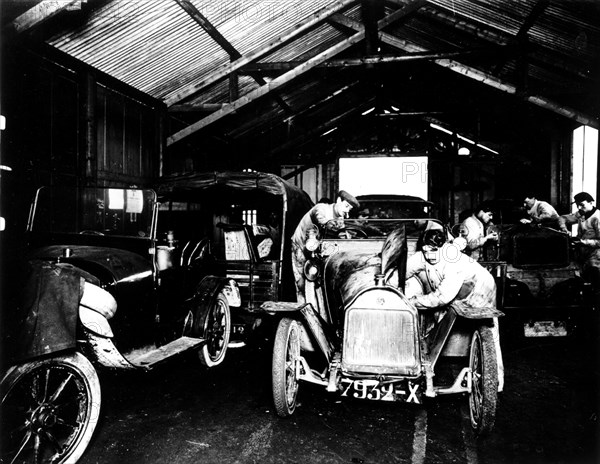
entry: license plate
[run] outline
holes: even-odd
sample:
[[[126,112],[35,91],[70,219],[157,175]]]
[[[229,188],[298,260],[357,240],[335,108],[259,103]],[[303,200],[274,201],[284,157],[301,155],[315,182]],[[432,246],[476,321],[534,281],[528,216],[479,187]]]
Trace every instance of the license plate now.
[[[409,381],[399,381],[392,383],[385,383],[372,379],[360,379],[356,380],[346,379],[341,379],[342,391],[341,396],[346,397],[379,401],[399,401],[420,404],[422,395],[418,383],[413,383]]]
[[[561,321],[536,321],[531,324],[528,323],[524,324],[524,333],[525,337],[560,337],[567,336],[567,330],[565,322]]]

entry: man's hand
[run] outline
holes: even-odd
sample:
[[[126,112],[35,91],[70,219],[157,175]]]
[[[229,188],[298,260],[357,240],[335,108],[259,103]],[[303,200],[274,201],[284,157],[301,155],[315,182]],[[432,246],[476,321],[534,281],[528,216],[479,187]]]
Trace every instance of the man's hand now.
[[[529,224],[533,221],[530,219],[526,219],[524,218],[519,221],[523,224]]]
[[[489,240],[498,240],[498,233],[496,232],[491,232],[490,234],[486,235],[486,239]]]

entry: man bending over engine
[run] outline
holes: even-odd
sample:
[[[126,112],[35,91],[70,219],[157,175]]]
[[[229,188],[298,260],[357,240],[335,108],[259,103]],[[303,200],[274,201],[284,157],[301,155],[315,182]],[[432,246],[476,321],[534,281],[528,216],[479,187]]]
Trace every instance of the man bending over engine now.
[[[336,196],[336,200],[334,204],[322,203],[318,203],[306,213],[300,221],[291,239],[292,243],[292,259],[297,295],[297,300],[300,304],[305,302],[305,297],[304,292],[305,286],[304,265],[306,261],[304,246],[309,230],[317,227],[321,233],[327,227],[343,228],[344,220],[352,208],[358,209],[360,205],[356,198],[345,191],[341,189]]]
[[[414,306],[420,310],[441,309],[446,306],[457,309],[459,313],[479,312],[490,309],[496,310],[496,284],[492,275],[474,259],[460,252],[459,247],[446,241],[446,234],[441,230],[428,230],[424,232],[422,250],[417,252],[407,259],[406,278],[417,277],[422,286],[422,291],[407,291],[406,295]],[[498,319],[494,316],[492,330],[496,351],[498,367],[498,391],[502,391],[504,383],[504,370],[499,338]]]

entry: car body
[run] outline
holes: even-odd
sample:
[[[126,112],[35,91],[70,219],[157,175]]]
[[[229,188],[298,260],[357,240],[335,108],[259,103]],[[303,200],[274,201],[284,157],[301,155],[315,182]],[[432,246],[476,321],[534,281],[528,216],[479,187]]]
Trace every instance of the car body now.
[[[500,305],[506,314],[507,330],[516,341],[521,341],[525,338],[554,337],[565,337],[583,331],[589,324],[594,308],[591,285],[581,277],[581,268],[574,258],[574,248],[568,235],[552,228],[539,225],[525,224],[501,224],[494,227],[499,233],[499,243],[489,255],[484,265],[496,270],[502,278]]]
[[[356,197],[360,204],[360,209],[355,211],[351,211],[351,218],[390,219],[423,218],[431,217],[431,211],[433,203],[416,196],[407,195],[385,194],[370,194],[366,195],[360,195]]]
[[[10,354],[10,366],[2,379],[2,462],[76,462],[86,449],[98,421],[101,402],[101,392],[97,368],[148,371],[188,350],[197,351],[203,364],[210,368],[224,361],[231,333],[231,307],[241,307],[238,285],[232,279],[212,274],[197,262],[171,262],[167,259],[178,247],[173,235],[158,237],[160,203],[153,189],[53,186],[39,188],[32,204],[26,234],[27,250],[24,254],[21,297],[14,307],[14,327],[6,331],[8,338],[2,344]]]
[[[337,392],[343,397],[422,404],[430,398],[446,394],[463,394],[469,397],[472,426],[479,435],[489,432],[494,424],[497,396],[498,374],[491,332],[492,319],[502,314],[498,311],[488,310],[474,316],[449,309],[431,331],[425,331],[424,314],[418,311],[404,295],[404,279],[407,254],[416,252],[421,231],[432,227],[443,228],[439,221],[418,219],[370,220],[347,220],[344,228],[329,236],[320,233],[318,243],[307,241],[306,288],[306,303],[282,302],[268,302],[263,305],[264,311],[280,317],[274,343],[272,366],[273,398],[277,414],[285,418],[295,411],[299,380],[319,385],[330,392]],[[440,364],[449,358],[461,360],[461,371],[448,382],[436,377]],[[389,270],[397,274],[396,283],[385,276]]]

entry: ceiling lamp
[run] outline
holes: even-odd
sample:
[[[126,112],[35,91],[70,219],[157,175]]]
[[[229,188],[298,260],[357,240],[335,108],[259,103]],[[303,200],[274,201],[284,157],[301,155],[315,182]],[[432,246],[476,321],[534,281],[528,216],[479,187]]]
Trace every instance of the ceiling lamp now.
[[[466,147],[460,147],[458,150],[458,155],[461,156],[469,156],[470,154],[470,149]]]

